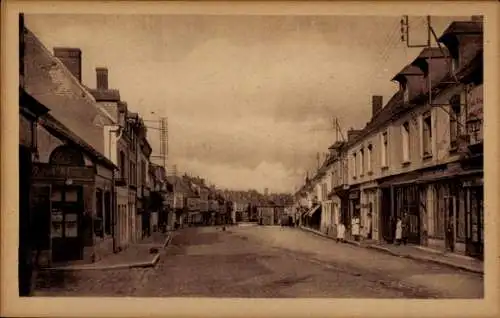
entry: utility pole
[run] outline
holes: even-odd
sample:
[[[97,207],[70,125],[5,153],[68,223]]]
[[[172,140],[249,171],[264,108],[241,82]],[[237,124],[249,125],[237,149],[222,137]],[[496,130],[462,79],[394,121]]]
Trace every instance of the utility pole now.
[[[449,53],[445,52],[439,41],[431,22],[431,15],[426,16],[427,20],[426,26],[427,30],[427,40],[425,44],[410,44],[410,34],[409,17],[406,15],[402,17],[400,22],[401,26],[401,41],[406,43],[408,48],[427,48],[430,50],[432,49],[432,37],[437,45],[442,55],[446,57],[450,57]],[[439,107],[444,111],[450,116],[455,116],[448,110],[449,104],[437,104],[433,102],[432,89],[433,89],[432,82],[432,76],[427,76],[428,82],[428,104],[432,107]],[[432,65],[431,61],[432,59],[432,51],[430,51],[428,57],[429,61],[427,64],[428,66],[428,71],[429,75],[432,71],[431,67]],[[459,84],[458,80],[456,77],[455,71],[452,68],[452,74],[454,81],[447,84]],[[464,129],[464,125],[456,118],[458,124]],[[463,89],[467,94],[467,86]],[[460,105],[467,107],[465,100],[465,104]]]
[[[163,166],[166,171],[167,168],[167,163],[166,165],[168,153],[168,119],[165,117],[161,117],[160,120],[160,155],[162,159],[163,163]]]
[[[158,130],[160,139],[160,146],[159,155],[151,156],[152,158],[156,158],[161,160],[162,165],[167,173],[167,167],[168,145],[168,117],[161,117],[157,120],[144,120],[144,122],[148,122],[155,123],[158,127],[150,126],[146,126],[146,128],[151,129]],[[150,113],[154,115],[154,112]]]

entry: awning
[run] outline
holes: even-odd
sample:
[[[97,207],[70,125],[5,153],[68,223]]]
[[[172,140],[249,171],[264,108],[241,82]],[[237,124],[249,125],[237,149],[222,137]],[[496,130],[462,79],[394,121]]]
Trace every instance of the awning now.
[[[319,205],[317,205],[309,210],[307,214],[307,216],[311,217],[321,206],[322,205],[317,204]]]
[[[418,179],[420,174],[415,172],[411,172],[409,173],[405,173],[391,177],[386,181],[381,182],[379,186],[379,187],[383,188],[385,187],[386,188],[392,186],[396,186],[400,185],[411,184],[417,182]]]
[[[418,183],[427,183],[437,181],[441,181],[454,178],[461,177],[465,177],[471,175],[482,175],[484,171],[480,169],[468,170],[464,170],[455,166],[454,168],[445,170],[440,172],[431,174],[425,175],[418,179]]]

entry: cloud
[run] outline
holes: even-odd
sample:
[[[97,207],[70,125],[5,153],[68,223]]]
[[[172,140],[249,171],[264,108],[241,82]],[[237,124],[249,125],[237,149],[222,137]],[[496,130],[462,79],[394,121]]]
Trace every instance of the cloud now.
[[[280,163],[270,163],[266,161],[260,162],[254,169],[241,167],[237,168],[233,166],[225,164],[208,164],[204,161],[194,159],[183,163],[179,166],[182,170],[184,166],[188,166],[191,173],[202,175],[210,182],[221,186],[222,187],[229,186],[234,189],[240,190],[255,189],[262,192],[267,187],[270,191],[281,192],[290,192],[294,191],[293,185],[303,179],[305,171],[289,169]]]
[[[372,94],[383,95],[386,102],[396,90],[390,78],[419,53],[419,49],[409,49],[399,40],[399,17],[333,16],[254,16],[174,15],[30,15],[26,16],[27,24],[49,49],[55,46],[81,47],[83,55],[83,82],[90,87],[95,87],[95,66],[108,66],[110,87],[119,89],[123,100],[127,101],[130,108],[148,119],[164,116],[169,118],[169,163],[202,175],[211,174],[225,186],[242,187],[248,179],[252,187],[293,188],[296,172],[316,167],[316,152],[325,152],[336,136],[331,123],[333,116],[338,117],[344,134],[349,127],[361,128],[370,120]],[[455,18],[451,17],[435,17],[432,22],[438,34]],[[426,34],[420,23],[426,19],[415,19],[412,36],[416,41]],[[150,129],[148,133],[154,153],[159,149],[158,131]],[[262,178],[261,187],[254,177],[258,175]]]

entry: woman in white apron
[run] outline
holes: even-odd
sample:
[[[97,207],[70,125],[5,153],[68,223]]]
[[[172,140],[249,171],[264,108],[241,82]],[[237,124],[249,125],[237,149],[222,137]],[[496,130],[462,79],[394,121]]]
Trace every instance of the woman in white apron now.
[[[402,237],[402,221],[400,217],[398,217],[397,220],[396,226],[396,230],[395,234],[396,244],[400,244]]]
[[[337,226],[337,242],[344,242],[345,236],[345,225],[343,223],[339,223]]]

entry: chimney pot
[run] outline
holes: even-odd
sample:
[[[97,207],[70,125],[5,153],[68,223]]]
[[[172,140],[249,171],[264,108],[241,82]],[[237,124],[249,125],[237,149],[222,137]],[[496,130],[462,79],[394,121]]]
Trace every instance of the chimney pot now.
[[[108,88],[108,69],[104,67],[97,67],[96,70],[96,83],[97,89],[102,90],[107,90]]]
[[[54,56],[58,58],[72,74],[81,83],[82,64],[81,62],[82,54],[81,50],[78,48],[58,47],[54,47]]]
[[[378,95],[374,95],[373,97],[372,95],[372,118],[382,109],[383,105],[383,96]]]

